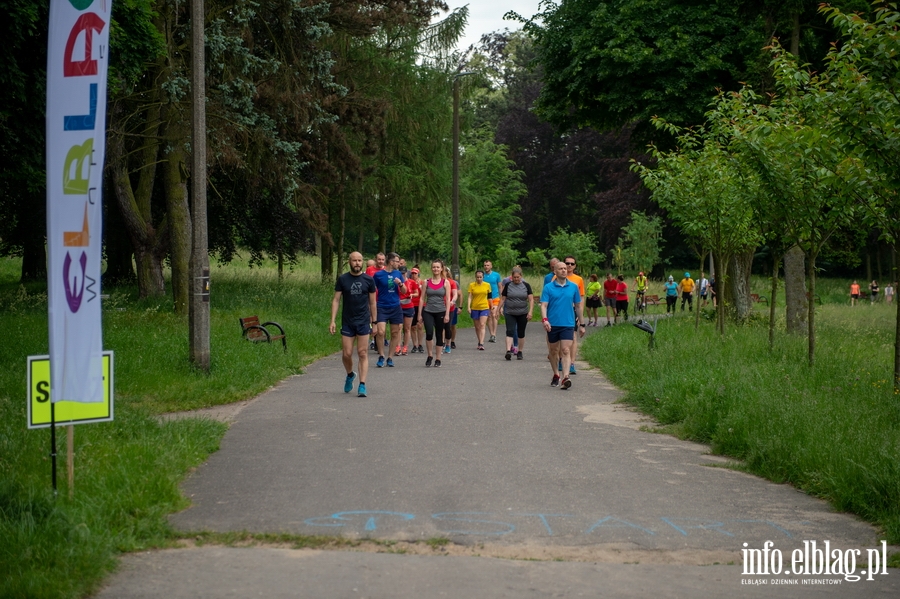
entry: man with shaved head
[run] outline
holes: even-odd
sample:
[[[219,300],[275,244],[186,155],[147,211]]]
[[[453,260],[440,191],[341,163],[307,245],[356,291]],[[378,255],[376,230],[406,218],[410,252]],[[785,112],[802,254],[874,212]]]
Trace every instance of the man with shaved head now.
[[[337,280],[332,303],[331,318],[329,330],[332,335],[336,332],[336,317],[342,298],[343,302],[341,334],[342,338],[342,361],[347,374],[344,386],[344,393],[350,393],[357,375],[353,370],[353,342],[357,343],[358,366],[359,374],[358,397],[367,397],[366,381],[368,366],[368,356],[367,349],[369,337],[376,320],[376,285],[374,279],[363,272],[363,256],[358,252],[352,252],[349,256],[350,272],[342,274]]]

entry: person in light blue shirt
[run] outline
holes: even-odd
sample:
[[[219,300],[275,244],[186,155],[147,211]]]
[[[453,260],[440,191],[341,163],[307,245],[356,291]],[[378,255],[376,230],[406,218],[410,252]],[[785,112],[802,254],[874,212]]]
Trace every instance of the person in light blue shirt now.
[[[496,343],[496,333],[500,315],[498,310],[500,294],[500,285],[503,277],[497,272],[492,270],[492,262],[486,259],[483,264],[484,266],[484,282],[491,285],[490,307],[487,324],[490,336],[488,340],[491,343]]]
[[[664,285],[666,295],[667,309],[667,313],[671,312],[674,313],[677,300],[677,292],[678,286],[675,282],[673,276],[669,276],[667,281]]]

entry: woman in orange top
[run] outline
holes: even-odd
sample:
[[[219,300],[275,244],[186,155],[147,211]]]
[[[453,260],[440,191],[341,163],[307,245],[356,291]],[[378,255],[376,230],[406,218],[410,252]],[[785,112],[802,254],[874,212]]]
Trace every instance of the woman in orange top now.
[[[860,295],[860,287],[857,281],[855,279],[850,287],[851,306],[855,306]]]

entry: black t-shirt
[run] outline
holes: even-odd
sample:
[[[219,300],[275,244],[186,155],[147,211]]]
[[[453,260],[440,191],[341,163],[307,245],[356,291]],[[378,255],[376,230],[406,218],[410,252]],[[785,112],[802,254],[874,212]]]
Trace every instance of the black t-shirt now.
[[[348,272],[341,275],[337,280],[335,287],[335,292],[341,292],[343,300],[342,315],[342,322],[346,323],[367,324],[373,320],[369,307],[370,295],[376,292],[375,280],[370,276],[363,273],[355,276]]]

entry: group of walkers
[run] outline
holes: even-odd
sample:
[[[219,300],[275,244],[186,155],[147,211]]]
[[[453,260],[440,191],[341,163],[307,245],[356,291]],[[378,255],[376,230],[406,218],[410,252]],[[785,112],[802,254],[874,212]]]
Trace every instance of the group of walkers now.
[[[855,306],[859,300],[863,297],[860,286],[855,279],[850,287],[851,306]],[[873,280],[868,286],[869,290],[869,299],[872,304],[877,303],[880,290],[877,280]],[[891,304],[893,300],[895,284],[889,283],[884,290],[884,298],[886,303]]]
[[[431,276],[421,280],[418,265],[408,270],[396,253],[378,254],[363,271],[363,254],[354,251],[349,257],[350,271],[338,277],[332,302],[330,333],[337,332],[336,317],[343,301],[341,315],[342,361],[347,373],[343,390],[349,394],[358,378],[357,392],[359,397],[367,397],[368,351],[375,350],[378,354],[377,367],[394,367],[394,362],[389,350],[394,345],[394,357],[415,353],[427,354],[425,367],[442,367],[442,357],[456,349],[456,329],[460,300],[459,286],[442,260],[435,260],[430,263]],[[522,269],[516,266],[505,279],[493,269],[488,259],[467,289],[467,308],[475,326],[476,351],[485,351],[485,336],[488,343],[496,343],[498,326],[502,315],[506,320],[505,360],[523,360],[527,325],[534,312],[534,295],[531,285],[524,280]],[[565,390],[572,386],[570,376],[577,373],[574,363],[578,338],[585,334],[584,307],[585,288],[583,279],[575,273],[575,257],[569,256],[563,261],[551,260],[551,272],[546,276],[540,300],[542,325],[547,335],[548,358],[553,374],[551,385]],[[353,370],[353,348],[355,342],[359,372]]]

